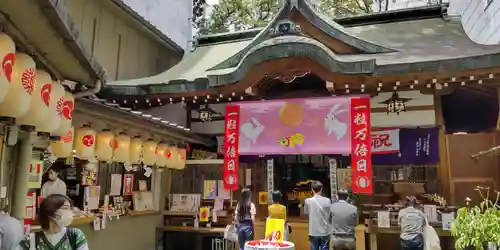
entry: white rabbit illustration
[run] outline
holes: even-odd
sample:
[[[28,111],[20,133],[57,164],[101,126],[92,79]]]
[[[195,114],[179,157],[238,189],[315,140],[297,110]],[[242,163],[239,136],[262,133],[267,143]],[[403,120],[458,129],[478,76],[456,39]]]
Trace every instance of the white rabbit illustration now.
[[[338,140],[342,139],[346,134],[348,128],[346,124],[339,121],[335,116],[339,114],[348,111],[344,109],[342,110],[338,110],[341,104],[335,104],[330,110],[328,114],[326,115],[324,123],[325,129],[325,131],[329,137],[333,132]]]
[[[255,143],[258,138],[265,128],[258,120],[252,117],[251,117],[244,123],[243,123],[240,130],[245,137]]]

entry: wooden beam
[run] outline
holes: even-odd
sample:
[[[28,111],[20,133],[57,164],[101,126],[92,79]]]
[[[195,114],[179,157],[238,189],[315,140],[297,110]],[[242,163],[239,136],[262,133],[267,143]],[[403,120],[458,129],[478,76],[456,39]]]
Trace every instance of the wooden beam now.
[[[421,111],[434,110],[434,105],[425,105],[421,106],[411,106],[406,108],[406,112],[417,111]],[[375,108],[371,108],[371,113],[386,113],[387,111],[388,110],[384,107],[377,107]],[[213,122],[218,121],[222,121],[224,120],[224,116],[219,116],[215,117],[211,117]],[[192,118],[191,121],[191,123],[203,123],[203,121],[201,119],[197,118]]]

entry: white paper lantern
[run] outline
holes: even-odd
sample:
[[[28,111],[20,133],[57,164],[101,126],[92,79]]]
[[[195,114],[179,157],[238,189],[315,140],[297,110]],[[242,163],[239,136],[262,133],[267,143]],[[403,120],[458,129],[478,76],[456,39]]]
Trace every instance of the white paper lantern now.
[[[70,128],[68,132],[63,136],[61,136],[59,140],[51,142],[51,148],[52,154],[58,158],[64,158],[71,157],[73,153],[74,135],[74,128]]]
[[[28,55],[21,53],[16,53],[14,61],[14,65],[12,68],[11,81],[9,85],[8,94],[0,106],[0,117],[6,117],[19,118],[24,116],[27,112],[30,106],[32,98],[32,95],[35,90],[36,65],[33,59]],[[71,126],[69,126],[62,133],[63,136]]]
[[[158,145],[155,141],[151,140],[147,140],[143,145],[143,164],[149,166],[154,166],[156,162],[156,149]]]
[[[156,166],[161,167],[166,167],[167,165],[167,156],[169,152],[168,149],[169,149],[168,145],[164,143],[160,143],[157,147],[156,154]]]
[[[35,127],[39,127],[41,125],[46,122],[51,122],[47,120],[49,116],[50,112],[50,107],[52,94],[53,82],[50,74],[42,70],[37,70],[35,84],[30,106],[26,114],[22,117],[16,120],[16,124],[21,125],[27,125]]]
[[[174,168],[175,161],[173,157],[172,158],[172,153],[175,148],[169,147],[168,147],[165,152],[166,162],[166,167],[170,168]]]
[[[0,60],[1,64],[0,71],[0,103],[2,103],[7,95],[11,79],[12,69],[14,65],[15,53],[15,43],[8,35],[4,33],[0,33]]]
[[[58,113],[57,109],[57,105],[60,100],[65,97],[65,91],[63,86],[57,82],[53,81],[52,84],[52,91],[50,99],[50,105],[49,111],[44,120],[44,122],[40,123],[36,128],[37,131],[51,133],[55,132],[60,126],[61,121],[63,117]]]
[[[65,92],[64,97],[60,98],[57,103],[56,108],[56,109],[58,113],[61,118],[60,125],[58,129],[52,133],[53,135],[58,136],[65,133],[66,130],[72,126],[73,115],[74,107],[75,101],[74,103],[74,98],[72,94],[68,92]]]
[[[127,135],[123,133],[120,133],[119,135],[115,137],[116,147],[114,153],[114,160],[117,162],[124,163],[128,163],[130,159],[129,157],[130,145],[130,136]]]
[[[167,167],[174,169],[178,169],[178,149],[174,147],[171,147],[170,150],[170,157],[171,155],[169,162],[169,166]]]
[[[95,129],[94,131],[89,125],[84,125],[82,128],[76,129],[75,135],[75,139],[74,144],[76,157],[80,159],[91,160],[95,158],[96,135]]]
[[[187,152],[186,154],[186,149],[179,149],[178,154],[178,158],[177,169],[184,169],[186,164],[186,158]]]
[[[131,139],[130,146],[130,153],[129,151],[130,163],[133,164],[140,164],[142,160],[143,142],[143,141],[140,137],[136,136]]]
[[[96,137],[97,141],[96,146],[96,152],[95,150],[96,158],[100,161],[111,162],[113,159],[113,154],[117,144],[116,143],[114,134],[108,129],[104,129],[104,130],[98,133]]]

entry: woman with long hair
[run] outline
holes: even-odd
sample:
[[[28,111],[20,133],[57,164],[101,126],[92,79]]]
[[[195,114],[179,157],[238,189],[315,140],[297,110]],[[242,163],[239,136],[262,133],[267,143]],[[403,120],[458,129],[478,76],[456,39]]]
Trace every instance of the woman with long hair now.
[[[32,249],[43,250],[88,250],[87,241],[82,231],[76,228],[68,228],[72,223],[74,216],[69,198],[63,195],[57,194],[52,194],[47,197],[41,202],[38,215],[38,219],[43,230],[35,233],[35,242],[36,246]],[[22,245],[24,249],[30,249],[30,241],[23,241]]]
[[[256,212],[256,208],[254,204],[251,200],[251,189],[245,188],[241,190],[240,198],[236,207],[235,214],[236,230],[237,228],[239,250],[243,250],[246,242],[254,239],[254,224]]]

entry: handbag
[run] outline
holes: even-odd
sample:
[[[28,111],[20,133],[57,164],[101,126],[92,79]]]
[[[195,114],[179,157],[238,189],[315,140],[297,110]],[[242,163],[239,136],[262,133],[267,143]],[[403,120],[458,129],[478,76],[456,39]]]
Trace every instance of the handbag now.
[[[436,232],[434,228],[430,225],[429,224],[427,218],[425,218],[425,225],[423,234],[424,242],[424,250],[441,250],[440,241],[439,237]]]
[[[237,242],[238,236],[236,228],[237,227],[233,224],[229,225],[227,225],[224,232],[224,239],[228,239],[226,240],[233,242]]]

